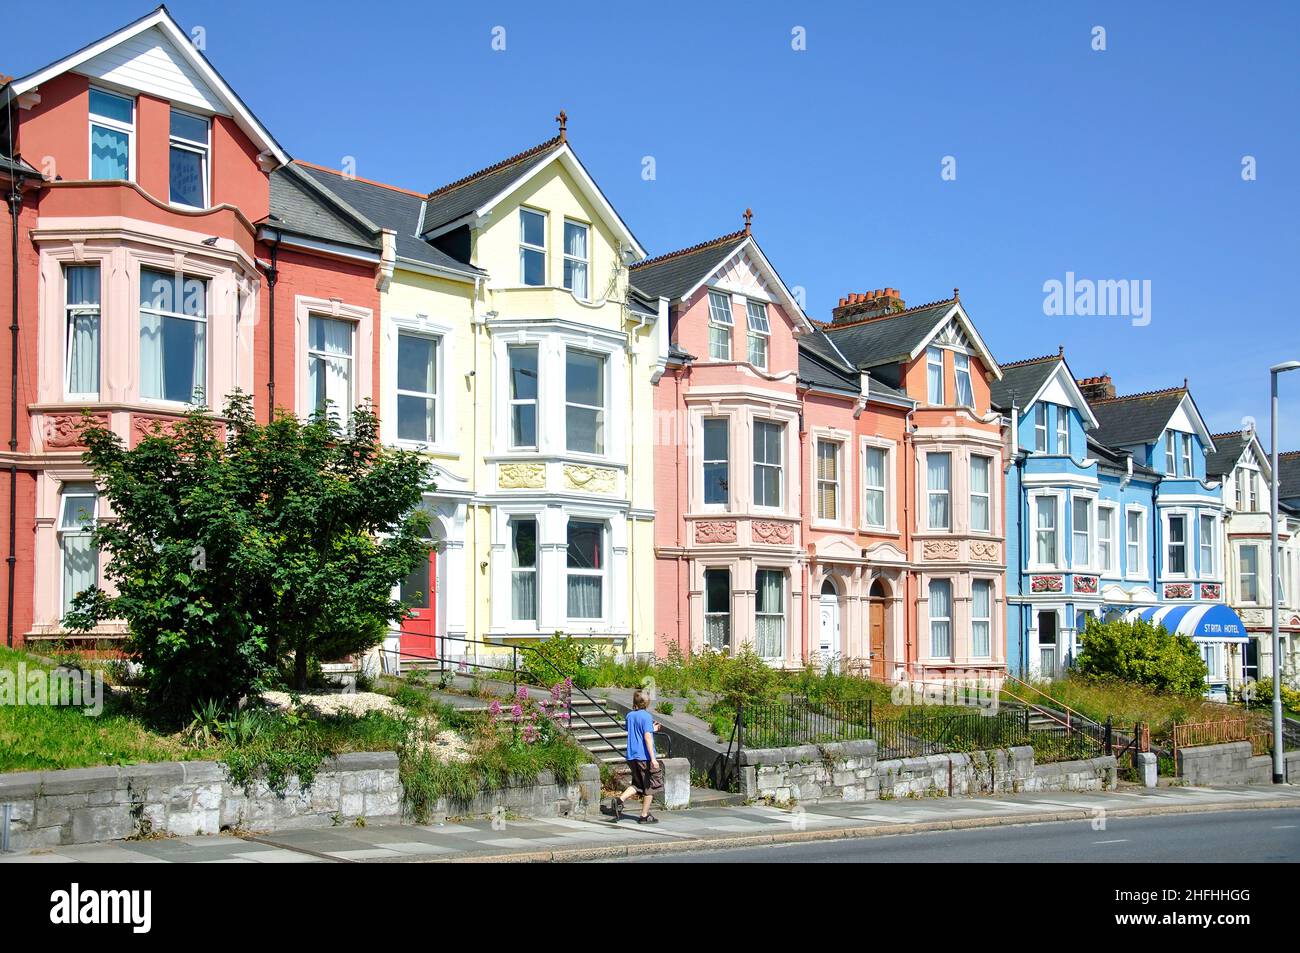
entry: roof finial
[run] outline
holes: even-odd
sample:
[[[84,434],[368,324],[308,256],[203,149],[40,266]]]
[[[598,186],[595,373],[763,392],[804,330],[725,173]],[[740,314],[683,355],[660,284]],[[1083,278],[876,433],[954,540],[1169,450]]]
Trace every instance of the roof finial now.
[[[562,108],[559,113],[555,118],[559,125],[559,138],[561,142],[567,142],[567,112]]]
[[[1058,344],[1058,357],[1064,358],[1065,354],[1065,350],[1063,344]]]
[[[1189,388],[1188,387],[1189,381],[1187,377],[1184,377],[1183,386],[1184,391],[1185,390]]]
[[[744,231],[746,235],[751,234],[751,226],[753,215],[752,208],[746,208],[743,217],[745,225],[744,226]]]
[[[954,291],[953,300],[960,300],[959,295],[959,288],[954,287]]]

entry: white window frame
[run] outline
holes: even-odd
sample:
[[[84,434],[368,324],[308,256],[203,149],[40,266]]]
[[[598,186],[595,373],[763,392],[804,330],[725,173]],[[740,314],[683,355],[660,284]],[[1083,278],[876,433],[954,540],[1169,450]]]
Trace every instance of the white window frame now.
[[[1213,514],[1201,513],[1197,517],[1198,537],[1198,575],[1202,578],[1214,578],[1218,576],[1218,549],[1217,538],[1218,522]],[[1210,529],[1206,532],[1207,523]]]
[[[959,352],[954,352],[955,402],[959,405],[973,409],[975,403],[970,368],[970,355]],[[963,396],[963,380],[965,384],[965,393]]]
[[[1162,577],[1180,579],[1191,578],[1190,568],[1192,516],[1188,512],[1181,510],[1163,513],[1163,530]],[[1176,545],[1182,546],[1183,568],[1181,573],[1172,570],[1172,554]],[[1175,544],[1172,533],[1172,525],[1175,520],[1181,520],[1183,528],[1183,538],[1180,544]]]
[[[338,361],[347,365],[348,405],[344,408],[333,408],[339,412],[339,419],[344,422],[350,420],[358,403],[357,394],[357,369],[358,331],[356,322],[345,317],[319,312],[310,312],[307,319],[306,380],[310,382],[310,370],[313,359],[318,359],[326,363]],[[347,355],[317,349],[311,346],[311,325],[314,320],[336,321],[347,326],[349,330],[350,348]],[[315,405],[315,393],[309,393],[309,399],[312,403],[308,410],[309,414],[325,409]]]
[[[608,519],[575,514],[568,517],[565,526],[565,543],[563,554],[565,574],[564,601],[564,614],[567,621],[581,626],[605,621],[608,617],[611,594],[610,589],[609,558],[611,554],[610,536],[611,528]],[[587,569],[568,566],[569,533],[574,523],[597,525],[601,528],[599,545],[601,565],[598,569]],[[575,576],[594,578],[599,578],[601,582],[601,606],[600,615],[595,617],[573,616],[569,615],[569,580]]]
[[[862,490],[861,513],[861,524],[863,528],[882,531],[892,531],[894,527],[891,505],[893,497],[892,477],[893,445],[876,442],[868,438],[863,438],[861,450]],[[868,469],[866,465],[868,453],[875,451],[882,455],[882,484],[878,485],[869,484],[867,480]],[[870,523],[868,515],[870,509],[867,501],[872,493],[879,493],[882,501],[880,523]]]
[[[937,577],[927,580],[927,607],[929,637],[928,644],[928,658],[936,660],[949,660],[953,658],[954,646],[953,630],[955,603],[955,590],[954,579],[947,577]],[[935,585],[945,585],[948,591],[948,615],[939,616],[934,613],[934,589]],[[935,627],[938,622],[946,625],[947,653],[937,652],[935,639],[936,635]]]
[[[541,521],[538,515],[521,513],[508,516],[506,520],[508,535],[508,554],[510,569],[509,614],[511,623],[530,622],[535,626],[539,625],[541,594],[541,587],[543,579],[540,566],[542,549],[541,534]],[[531,574],[533,578],[533,614],[531,618],[516,618],[515,613],[514,589],[516,577],[521,574]],[[534,542],[533,565],[529,567],[517,565],[515,529],[517,523],[532,522],[534,529]]]
[[[768,661],[784,659],[786,642],[788,636],[789,576],[787,570],[769,567],[759,566],[755,570],[755,599],[754,606],[755,628],[755,651],[759,653],[760,657]],[[759,576],[764,573],[776,573],[780,579],[781,606],[779,612],[759,612],[758,596],[762,588],[759,584]],[[757,632],[759,619],[780,618],[780,628],[778,653],[774,655],[763,655],[760,650],[763,647],[758,644]]]
[[[1258,474],[1252,470],[1247,470],[1247,484],[1249,504],[1248,512],[1258,512],[1259,508],[1258,504],[1259,500],[1259,481]]]
[[[1171,476],[1177,476],[1177,461],[1176,436],[1174,431],[1170,430],[1165,432],[1165,459],[1166,475]]]
[[[1071,452],[1070,443],[1069,417],[1065,407],[1061,405],[1054,405],[1056,422],[1055,435],[1055,455],[1069,456]]]
[[[211,154],[212,120],[208,117],[179,108],[173,105],[170,111],[204,123],[207,131],[206,141],[201,142],[171,133],[169,114],[169,170],[170,168],[170,150],[174,148],[200,155],[202,166],[202,206],[195,206],[172,200],[169,181],[168,196],[170,206],[182,208],[209,208],[211,204]]]
[[[725,511],[730,508],[732,497],[731,458],[732,450],[731,432],[732,428],[732,418],[728,416],[702,416],[700,427],[701,486],[700,493],[700,504],[705,510]],[[725,466],[724,489],[725,499],[720,502],[708,500],[708,466],[721,463]],[[725,437],[725,456],[721,458],[712,458],[708,456],[707,432],[710,424],[720,425]]]
[[[1071,497],[1069,509],[1069,526],[1071,545],[1071,553],[1070,564],[1072,569],[1087,571],[1093,567],[1093,548],[1096,536],[1095,527],[1096,498],[1075,492]],[[1081,534],[1077,523],[1078,508],[1081,504],[1085,509],[1084,527]],[[1079,538],[1082,534],[1083,546],[1078,546]]]
[[[709,360],[717,362],[731,362],[733,351],[734,318],[731,296],[725,292],[709,290],[707,296],[709,339]]]
[[[72,600],[78,593],[66,592],[65,540],[86,538],[93,533],[98,517],[98,490],[94,483],[79,483],[69,482],[60,487],[58,518],[56,526],[59,556],[60,621],[66,613]],[[73,501],[91,499],[91,521],[89,526],[80,525],[68,526],[66,517]],[[95,581],[91,585],[98,585],[101,571],[99,555],[95,552]]]
[[[87,132],[88,136],[87,147],[88,162],[87,171],[87,179],[93,179],[94,158],[93,153],[93,134],[90,129],[97,124],[107,129],[127,134],[127,156],[128,168],[125,181],[135,181],[136,163],[136,120],[138,113],[138,104],[136,98],[91,85],[89,90],[131,103],[132,122],[128,123],[91,112],[88,115]],[[98,181],[115,181],[113,180],[94,180]]]
[[[1193,455],[1192,451],[1193,441],[1191,433],[1182,433],[1182,453],[1183,477],[1190,477],[1194,476]]]
[[[1029,551],[1027,564],[1029,571],[1060,571],[1064,563],[1064,550],[1062,532],[1064,501],[1064,493],[1041,491],[1028,493],[1028,502],[1031,533],[1028,541]],[[1044,532],[1052,534],[1052,561],[1041,561],[1039,557],[1040,551],[1040,537]],[[1041,526],[1039,520],[1039,500],[1050,501],[1053,524],[1049,529]]]
[[[104,343],[103,330],[104,277],[102,263],[98,261],[78,262],[62,262],[60,274],[63,284],[64,332],[64,358],[63,393],[67,400],[99,400],[100,389],[90,392],[71,391],[68,386],[72,377],[72,359],[73,355],[72,338],[72,318],[93,312],[97,326],[96,380],[102,389]],[[92,308],[85,305],[73,305],[68,303],[69,289],[68,272],[74,268],[94,268],[99,276],[99,304]]]
[[[566,217],[564,223],[566,233],[562,249],[564,265],[581,265],[583,271],[585,288],[584,293],[580,295],[574,290],[566,272],[562,277],[565,289],[571,291],[581,301],[591,301],[591,270],[590,266],[591,252],[591,229],[590,224]],[[586,250],[586,259],[568,254],[567,231],[569,225],[581,229],[587,234],[584,243]]]
[[[760,426],[770,426],[776,428],[778,437],[777,458],[775,462],[767,459],[759,460],[756,455],[753,459],[753,484],[751,494],[755,510],[772,511],[779,511],[783,509],[785,497],[784,473],[786,442],[786,425],[784,421],[773,419],[754,419],[753,424],[753,435],[757,436]],[[775,470],[777,498],[776,503],[760,502],[757,495],[757,488],[760,482],[757,478],[761,470]],[[754,442],[751,438],[751,454]],[[763,446],[766,450],[766,440]]]
[[[211,321],[212,313],[212,278],[208,276],[171,271],[156,265],[142,263],[134,294],[137,302],[137,319],[141,313],[156,315],[161,319],[174,318],[202,324],[204,328],[203,344],[204,352],[202,389],[204,402],[212,400],[212,382],[213,338]],[[140,284],[145,270],[161,275],[180,278],[182,297],[186,294],[189,281],[201,281],[204,291],[204,315],[200,317],[153,307],[147,307],[139,302]],[[141,402],[177,407],[192,407],[200,403],[192,396],[187,402],[175,401],[162,397],[145,397],[140,386],[140,377],[135,383],[140,392]],[[142,326],[138,335],[137,348],[143,348]],[[142,362],[142,351],[137,350],[136,359]],[[165,360],[165,350],[159,357]]]
[[[1040,402],[1034,405],[1034,451],[1042,453],[1046,453],[1048,449],[1048,409],[1045,403]]]
[[[506,424],[506,445],[510,451],[535,451],[539,449],[541,440],[541,424],[540,407],[542,368],[541,364],[542,352],[538,342],[519,344],[509,344],[506,348],[506,394],[508,410]],[[512,396],[513,373],[511,359],[512,352],[528,350],[533,352],[537,379],[536,396],[532,398],[516,398]],[[534,440],[532,444],[521,443],[516,445],[514,424],[515,407],[531,405],[534,410],[533,420]]]
[[[837,525],[844,523],[843,500],[843,455],[844,445],[842,441],[824,437],[817,437],[815,441],[814,470],[816,513],[816,522]],[[834,479],[824,479],[821,474],[821,449],[824,445],[833,448]],[[822,507],[823,497],[822,493],[823,485],[833,491],[835,513],[829,516],[825,515]]]
[[[1096,568],[1101,575],[1111,577],[1118,575],[1117,550],[1120,535],[1119,528],[1119,511],[1116,504],[1099,502],[1096,508],[1097,530],[1097,555]],[[1109,516],[1109,534],[1103,536],[1102,527],[1107,522],[1102,516]]]
[[[436,446],[445,443],[444,426],[444,411],[442,393],[444,386],[444,352],[445,338],[442,334],[419,331],[400,327],[396,329],[394,344],[394,373],[393,382],[395,398],[393,412],[393,430],[395,442],[410,446]],[[433,358],[434,390],[430,393],[400,388],[400,352],[403,337],[431,342],[434,349]],[[433,436],[429,439],[416,440],[402,437],[399,430],[400,424],[397,407],[401,397],[409,397],[433,401]]]
[[[925,468],[924,493],[926,520],[926,529],[934,531],[951,531],[953,526],[952,492],[953,486],[953,460],[955,455],[950,451],[930,451],[925,454],[926,463]],[[940,490],[931,490],[929,481],[930,461],[931,457],[946,457],[948,462],[947,467],[947,480],[945,488]],[[934,525],[931,521],[933,511],[931,505],[932,499],[937,496],[944,496],[946,521],[943,525]]]
[[[610,444],[607,431],[610,415],[610,356],[606,352],[566,346],[563,358],[565,374],[564,409],[565,413],[565,449],[568,454],[590,457],[606,457]],[[569,371],[568,362],[570,354],[576,354],[595,359],[599,362],[599,374],[602,404],[584,404],[570,399],[568,384]],[[596,411],[598,422],[596,433],[597,443],[594,450],[576,449],[570,446],[570,435],[568,429],[568,411],[571,408]]]
[[[546,287],[549,277],[548,270],[549,266],[546,243],[549,226],[549,215],[546,211],[524,206],[519,206],[519,285],[523,287]],[[526,213],[542,217],[542,228],[543,244],[539,246],[524,241],[525,231],[524,223]],[[542,280],[540,285],[529,284],[526,279],[525,261],[527,252],[539,252],[542,257]]]
[[[1149,537],[1147,509],[1139,505],[1127,505],[1124,510],[1124,522],[1123,526],[1125,562],[1124,577],[1130,579],[1149,579],[1148,535]],[[1139,532],[1135,540],[1130,528],[1130,519],[1133,515],[1137,517]],[[1133,560],[1131,556],[1135,543],[1137,548],[1137,558]]]
[[[1207,667],[1206,681],[1218,681],[1223,679],[1223,642],[1201,642],[1200,645],[1202,658]]]
[[[971,605],[971,657],[979,659],[991,659],[993,655],[994,618],[995,584],[992,579],[982,578],[973,578],[972,582]],[[976,615],[976,608],[975,589],[981,586],[987,587],[988,593],[988,616],[983,616]],[[982,624],[985,626],[986,637],[988,646],[987,651],[979,652],[976,633],[977,627]]]
[[[932,405],[943,405],[945,396],[943,351],[939,347],[932,345],[927,347],[926,355],[927,387],[927,402]],[[937,383],[938,387],[937,398],[935,389],[936,381],[934,372],[937,368]]]
[[[703,636],[705,645],[717,651],[730,651],[732,644],[733,627],[734,589],[732,583],[732,571],[730,566],[705,566],[701,578],[701,602],[704,621]],[[711,574],[721,573],[726,577],[727,593],[727,603],[724,611],[709,611],[709,581]],[[709,637],[710,631],[710,622],[720,619],[725,622],[725,637],[721,646],[714,646]]]
[[[1258,605],[1263,605],[1259,597],[1262,590],[1260,584],[1260,546],[1252,543],[1246,543],[1238,545],[1237,573],[1237,585],[1240,601],[1245,604]],[[1253,551],[1254,571],[1250,573],[1245,572],[1245,554],[1247,550]],[[1254,591],[1252,599],[1247,597],[1245,581],[1249,576],[1252,580]]]
[[[770,323],[765,302],[747,298],[746,304],[747,322],[747,360],[753,366],[764,371],[768,370],[770,359]],[[755,360],[756,346],[761,350],[761,360]]]
[[[984,454],[972,453],[968,462],[969,520],[971,533],[990,534],[995,523],[995,516],[993,508],[993,482],[994,462],[993,458]],[[974,476],[977,460],[986,467],[986,489],[983,493],[976,490]],[[979,526],[975,524],[974,515],[976,511],[975,503],[977,499],[983,499],[987,525]]]

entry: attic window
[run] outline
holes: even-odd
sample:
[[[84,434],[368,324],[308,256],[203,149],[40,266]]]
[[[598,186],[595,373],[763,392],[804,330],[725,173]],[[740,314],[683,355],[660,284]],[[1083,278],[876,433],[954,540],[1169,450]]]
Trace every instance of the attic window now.
[[[205,209],[208,205],[208,181],[210,138],[210,126],[207,119],[172,109],[170,120],[170,146],[169,179],[171,204]]]
[[[748,337],[748,359],[750,364],[765,371],[768,366],[768,338],[771,332],[765,304],[760,301],[747,301]]]
[[[134,100],[92,88],[89,93],[90,133],[90,179],[95,180],[127,180],[131,178],[134,128]]]
[[[730,297],[722,293],[711,291],[708,294],[709,318],[709,355],[711,360],[720,361],[731,361],[731,330],[734,325]]]
[[[546,214],[521,207],[520,212],[520,283],[526,286],[543,286],[546,281]]]

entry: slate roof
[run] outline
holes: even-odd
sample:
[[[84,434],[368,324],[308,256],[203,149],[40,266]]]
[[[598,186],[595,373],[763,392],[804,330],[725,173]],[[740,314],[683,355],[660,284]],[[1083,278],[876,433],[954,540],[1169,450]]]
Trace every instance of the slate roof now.
[[[856,395],[860,393],[861,384],[859,371],[845,362],[831,341],[820,328],[815,328],[813,332],[798,338],[799,356],[798,379],[809,386],[829,388],[848,391]],[[868,378],[868,397],[894,402],[914,404],[913,400],[904,393],[873,378]]]
[[[299,164],[302,171],[376,226],[393,229],[396,234],[396,255],[420,263],[469,275],[484,274],[480,269],[460,261],[432,246],[417,235],[425,200],[420,194],[355,178],[347,177],[340,172]]]
[[[847,359],[860,369],[906,361],[920,343],[925,340],[948,314],[956,302],[955,297],[886,315],[872,317],[862,321],[820,325]]]
[[[557,136],[523,152],[442,187],[429,194],[420,235],[425,235],[472,212],[494,197],[507,190],[534,169],[549,160],[564,144],[564,140]]]
[[[1229,474],[1251,440],[1251,435],[1240,432],[1213,435],[1215,450],[1206,454],[1206,466],[1207,476],[1225,476]]]
[[[270,177],[269,225],[295,235],[358,247],[373,251],[380,249],[381,242],[374,224],[350,209],[299,165],[293,163],[275,170]]]
[[[630,267],[630,281],[639,292],[653,298],[664,297],[675,301],[708,276],[750,236],[742,230],[707,242],[634,264]]]
[[[0,154],[0,170],[10,174],[15,173],[30,177],[43,178],[40,172],[20,157],[13,158]]]
[[[658,304],[657,299],[651,299],[637,292],[635,288],[629,287],[625,303],[632,312],[656,318],[658,314]]]
[[[1187,393],[1185,386],[1171,389],[1092,401],[1090,406],[1100,426],[1094,431],[1095,439],[1104,446],[1117,447],[1154,443],[1158,441],[1166,425]]]
[[[1125,452],[1105,447],[1089,436],[1087,440],[1087,448],[1089,457],[1096,459],[1101,467],[1121,473],[1127,473],[1127,460],[1131,455]],[[1153,469],[1134,461],[1132,467],[1133,473],[1140,476],[1159,477],[1160,475]]]
[[[1064,359],[1059,355],[1051,355],[1001,365],[1004,373],[1003,378],[990,383],[990,403],[995,408],[1009,412],[1014,401],[1022,411],[1055,371],[1057,366]]]
[[[1279,452],[1278,463],[1279,498],[1293,503],[1300,502],[1300,451]]]

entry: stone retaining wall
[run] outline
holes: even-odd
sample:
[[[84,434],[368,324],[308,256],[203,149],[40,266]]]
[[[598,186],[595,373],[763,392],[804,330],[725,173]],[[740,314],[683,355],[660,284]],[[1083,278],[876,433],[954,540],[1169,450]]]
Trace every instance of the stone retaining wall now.
[[[742,754],[742,790],[748,798],[776,802],[859,801],[907,797],[956,796],[1027,791],[1076,791],[1114,789],[1117,782],[1116,760],[1110,756],[1080,761],[1035,765],[1032,747],[1025,746],[1001,750],[942,754],[925,757],[878,761],[876,741],[867,740],[773,749],[745,750]]]
[[[533,817],[549,817],[571,815],[582,815],[597,809],[601,793],[600,770],[596,764],[586,764],[579,767],[577,780],[559,785],[551,771],[542,771],[534,784],[481,792],[469,803],[439,799],[431,810],[431,819],[436,823],[450,817],[491,816],[503,810],[509,813]]]
[[[1178,775],[1191,785],[1226,785],[1267,784],[1272,782],[1272,755],[1253,755],[1251,742],[1242,741],[1177,749]],[[1300,780],[1300,751],[1291,751],[1284,754],[1284,774],[1288,781]]]

